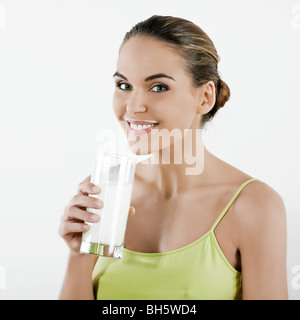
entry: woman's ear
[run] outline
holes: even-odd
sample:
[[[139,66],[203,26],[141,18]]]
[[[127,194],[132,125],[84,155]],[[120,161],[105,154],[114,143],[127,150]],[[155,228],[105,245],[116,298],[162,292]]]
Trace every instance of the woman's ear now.
[[[216,90],[215,85],[213,81],[209,81],[197,89],[196,97],[198,101],[197,109],[197,113],[202,115],[206,114],[214,107],[216,99]]]

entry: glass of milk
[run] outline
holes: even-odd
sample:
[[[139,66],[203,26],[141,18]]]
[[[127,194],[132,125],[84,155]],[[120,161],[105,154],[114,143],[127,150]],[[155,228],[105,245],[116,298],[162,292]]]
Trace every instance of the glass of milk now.
[[[99,221],[95,223],[87,223],[91,226],[87,232],[83,232],[80,253],[87,253],[116,258],[122,258],[123,246],[126,226],[130,204],[135,171],[136,163],[136,159],[129,156],[106,153],[97,153],[95,157],[93,171],[91,177],[91,182],[101,189],[100,193],[96,195],[90,195],[103,201],[103,208],[99,209],[87,208],[87,211],[98,214],[100,217]]]

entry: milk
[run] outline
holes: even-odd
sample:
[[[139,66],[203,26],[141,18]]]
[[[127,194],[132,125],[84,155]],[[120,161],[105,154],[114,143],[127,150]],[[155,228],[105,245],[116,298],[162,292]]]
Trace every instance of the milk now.
[[[87,211],[98,214],[101,217],[97,223],[87,223],[90,225],[90,229],[82,234],[82,240],[86,242],[111,246],[119,246],[123,245],[124,238],[130,204],[133,184],[119,184],[109,181],[105,184],[96,185],[102,190],[99,194],[91,196],[98,198],[103,201],[104,205],[103,208],[99,209],[87,208]]]

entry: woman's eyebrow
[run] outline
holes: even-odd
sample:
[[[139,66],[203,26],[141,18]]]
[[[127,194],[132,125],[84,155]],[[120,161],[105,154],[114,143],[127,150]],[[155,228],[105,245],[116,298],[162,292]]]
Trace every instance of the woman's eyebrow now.
[[[160,78],[168,78],[173,80],[174,81],[176,80],[172,77],[162,73],[157,73],[159,74],[155,74],[150,76],[145,79],[145,82],[148,81]],[[116,71],[113,76],[113,77],[117,76],[127,81],[129,80],[126,77],[120,73]]]
[[[129,80],[125,77],[125,76],[120,73],[116,71],[113,76],[113,77],[117,76],[127,81]]]
[[[168,78],[173,80],[174,81],[176,80],[172,77],[162,73],[158,73],[160,74],[155,74],[150,76],[145,79],[145,81],[148,81],[153,80],[159,78]]]

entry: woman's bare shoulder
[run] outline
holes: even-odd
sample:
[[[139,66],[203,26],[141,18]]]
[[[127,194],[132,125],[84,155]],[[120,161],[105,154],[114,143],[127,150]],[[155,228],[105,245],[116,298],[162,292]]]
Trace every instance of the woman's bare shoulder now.
[[[258,178],[256,180],[252,181],[245,186],[242,191],[240,197],[240,207],[246,210],[252,210],[259,211],[269,209],[273,209],[283,205],[283,200],[279,193],[276,190],[266,183]]]
[[[235,206],[238,211],[241,212],[245,210],[252,210],[256,211],[274,208],[284,206],[282,198],[277,191],[258,177],[254,177],[244,172],[228,163],[222,161],[222,171],[225,172],[224,177],[229,184],[236,186],[241,186],[245,182],[254,178],[258,180],[254,180],[245,185],[238,197],[238,201],[236,201]]]
[[[241,192],[234,206],[234,216],[239,229],[239,234],[249,235],[248,233],[257,234],[257,235],[269,228],[273,228],[274,231],[279,229],[285,225],[286,213],[284,202],[279,193],[268,184],[260,180],[254,180],[246,185]]]
[[[241,196],[235,207],[235,227],[233,232],[236,246],[240,252],[243,277],[243,295],[244,299],[287,299],[286,260],[287,234],[286,213],[283,199],[271,186],[264,182],[255,180],[246,185],[240,194]]]

